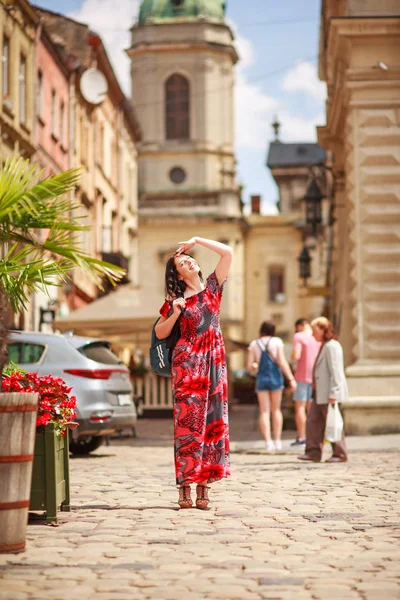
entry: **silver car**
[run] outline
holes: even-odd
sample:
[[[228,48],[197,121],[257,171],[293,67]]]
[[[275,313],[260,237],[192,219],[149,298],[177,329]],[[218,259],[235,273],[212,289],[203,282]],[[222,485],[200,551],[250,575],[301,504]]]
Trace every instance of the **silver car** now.
[[[25,371],[36,372],[41,376],[46,375],[61,377],[69,387],[73,388],[72,393],[77,397],[77,420],[80,427],[72,431],[70,446],[70,451],[75,454],[87,454],[100,446],[107,435],[128,428],[134,428],[137,416],[128,369],[111,350],[107,340],[81,337],[70,334],[50,334],[21,331],[14,331],[9,334],[8,353],[10,359]]]

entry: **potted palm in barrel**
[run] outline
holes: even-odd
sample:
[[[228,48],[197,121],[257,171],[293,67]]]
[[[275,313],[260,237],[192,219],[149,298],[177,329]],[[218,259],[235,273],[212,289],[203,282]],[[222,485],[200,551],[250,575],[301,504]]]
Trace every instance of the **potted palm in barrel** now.
[[[11,312],[17,313],[26,309],[33,294],[50,286],[63,284],[74,268],[81,268],[101,287],[105,277],[113,283],[124,276],[124,270],[104,262],[85,253],[80,247],[79,232],[87,230],[74,215],[79,207],[73,200],[73,191],[79,181],[80,169],[72,169],[44,180],[41,171],[27,160],[12,158],[0,167],[0,384],[7,359],[8,318]],[[0,393],[0,515],[0,552],[18,552],[24,550],[31,483],[32,463],[34,452],[38,394],[32,385],[29,390],[7,391]]]

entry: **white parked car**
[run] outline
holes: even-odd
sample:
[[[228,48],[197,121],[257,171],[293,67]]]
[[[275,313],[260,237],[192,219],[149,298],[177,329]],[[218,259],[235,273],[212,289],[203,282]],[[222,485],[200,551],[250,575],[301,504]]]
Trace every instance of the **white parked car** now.
[[[77,399],[77,420],[80,426],[71,432],[70,451],[74,454],[87,454],[100,446],[107,435],[128,428],[134,428],[137,416],[133,396],[133,392],[128,369],[110,349],[110,344],[107,340],[81,337],[70,334],[49,334],[34,332],[14,331],[9,334],[8,347],[9,359],[28,372],[37,372],[40,376],[47,375],[61,377],[69,387],[73,388],[72,393]]]

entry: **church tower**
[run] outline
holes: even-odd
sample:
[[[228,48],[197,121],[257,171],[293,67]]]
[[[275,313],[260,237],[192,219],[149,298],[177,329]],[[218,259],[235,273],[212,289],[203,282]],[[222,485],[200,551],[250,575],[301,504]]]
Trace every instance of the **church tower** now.
[[[138,147],[139,210],[140,302],[138,308],[146,336],[164,297],[164,278],[166,261],[180,242],[196,235],[225,242],[234,247],[234,261],[225,291],[221,314],[226,343],[233,339],[242,339],[244,306],[243,281],[244,251],[244,223],[239,187],[236,182],[236,161],[234,151],[234,111],[233,106],[234,84],[234,66],[238,59],[231,30],[225,21],[225,2],[221,0],[142,0],[138,21],[131,29],[131,46],[127,51],[131,60],[132,100],[141,130],[141,140]],[[213,271],[219,258],[201,246],[196,246],[193,251],[205,277]]]
[[[239,217],[241,213],[239,190],[235,178],[233,94],[234,77],[233,68],[238,59],[231,30],[225,21],[225,2],[221,0],[142,0],[138,22],[132,28],[132,43],[128,53],[131,59],[132,98],[143,135],[138,157],[139,169],[140,214],[166,213],[212,214],[219,217]]]

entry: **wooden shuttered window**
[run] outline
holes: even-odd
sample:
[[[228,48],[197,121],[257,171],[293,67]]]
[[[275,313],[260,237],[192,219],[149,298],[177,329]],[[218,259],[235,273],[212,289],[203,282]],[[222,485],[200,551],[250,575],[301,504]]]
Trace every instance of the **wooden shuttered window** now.
[[[165,83],[165,100],[166,138],[169,140],[188,140],[190,137],[190,95],[189,82],[184,76],[177,74],[172,74]]]
[[[268,302],[274,302],[283,303],[285,300],[285,271],[283,266],[277,265],[270,265],[268,268]]]

